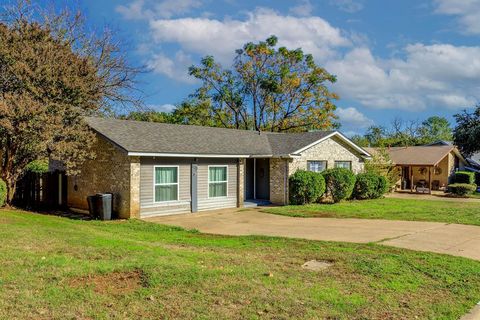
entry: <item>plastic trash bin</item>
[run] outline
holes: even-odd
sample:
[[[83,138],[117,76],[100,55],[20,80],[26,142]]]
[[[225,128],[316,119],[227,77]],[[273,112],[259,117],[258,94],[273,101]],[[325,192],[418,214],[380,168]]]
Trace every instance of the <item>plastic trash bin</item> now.
[[[111,220],[112,218],[112,201],[113,199],[112,194],[108,193],[104,193],[106,194],[96,194],[94,203],[95,203],[95,210],[100,220]]]
[[[96,211],[96,200],[95,196],[91,195],[92,196],[88,196],[87,198],[89,213],[92,217],[96,218],[98,215]]]

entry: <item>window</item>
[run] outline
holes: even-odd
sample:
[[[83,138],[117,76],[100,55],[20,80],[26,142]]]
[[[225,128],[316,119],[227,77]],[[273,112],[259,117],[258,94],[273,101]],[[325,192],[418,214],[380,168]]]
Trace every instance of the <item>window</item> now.
[[[327,166],[327,161],[307,161],[307,169],[308,171],[319,172],[326,170]]]
[[[227,197],[227,188],[228,184],[227,173],[227,166],[208,166],[209,174],[208,172],[209,198],[220,197]]]
[[[351,161],[335,161],[335,168],[343,168],[351,170]]]
[[[155,202],[178,201],[178,191],[179,187],[178,180],[178,176],[179,170],[178,166],[154,166],[154,196]]]

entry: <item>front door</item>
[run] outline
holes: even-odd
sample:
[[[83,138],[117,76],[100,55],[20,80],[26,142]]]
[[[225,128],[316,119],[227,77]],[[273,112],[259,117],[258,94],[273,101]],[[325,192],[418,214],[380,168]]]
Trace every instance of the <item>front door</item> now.
[[[269,170],[269,159],[256,159],[256,174],[255,178],[256,186],[256,199],[269,200],[270,190],[269,185],[270,181]]]

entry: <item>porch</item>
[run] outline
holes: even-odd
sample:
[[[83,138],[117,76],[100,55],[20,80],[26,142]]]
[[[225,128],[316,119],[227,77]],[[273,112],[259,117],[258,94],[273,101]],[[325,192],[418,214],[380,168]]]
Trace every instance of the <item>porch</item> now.
[[[269,205],[270,203],[270,158],[250,158],[245,161],[244,180],[244,207],[251,207]]]
[[[423,193],[432,194],[432,191],[444,191],[448,183],[448,173],[444,173],[441,167],[435,165],[428,165],[416,166],[410,165],[408,166],[404,165],[400,166],[401,170],[400,189],[397,185],[397,191],[414,193]]]

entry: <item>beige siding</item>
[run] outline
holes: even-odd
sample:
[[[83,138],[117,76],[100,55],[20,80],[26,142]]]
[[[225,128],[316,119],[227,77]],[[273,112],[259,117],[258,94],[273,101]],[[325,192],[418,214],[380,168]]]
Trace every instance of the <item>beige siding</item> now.
[[[351,161],[352,165],[352,171],[356,173],[363,171],[364,167],[364,162],[358,151],[355,150],[336,137],[332,137],[313,146],[303,152],[299,158],[293,159],[289,166],[289,173],[292,174],[300,169],[305,170],[307,169],[307,161],[327,161],[327,168],[333,168],[335,161]]]
[[[140,190],[141,216],[181,213],[186,213],[191,212],[191,165],[195,160],[192,158],[141,158],[141,165]],[[237,159],[198,159],[198,179],[197,183],[198,193],[198,211],[222,208],[237,207]],[[179,167],[179,201],[164,203],[154,203],[154,165],[174,165]],[[228,165],[228,186],[227,197],[217,198],[208,198],[208,165]]]
[[[231,208],[237,206],[237,166],[238,160],[234,159],[199,159],[198,176],[198,210],[200,211],[221,208]],[[228,165],[228,182],[227,197],[213,198],[208,197],[208,165]]]
[[[140,181],[140,211],[142,216],[165,214],[181,213],[190,212],[191,208],[190,180],[192,159],[180,158],[141,158]],[[178,166],[179,170],[179,202],[159,203],[154,202],[154,167],[160,165],[171,165]]]

